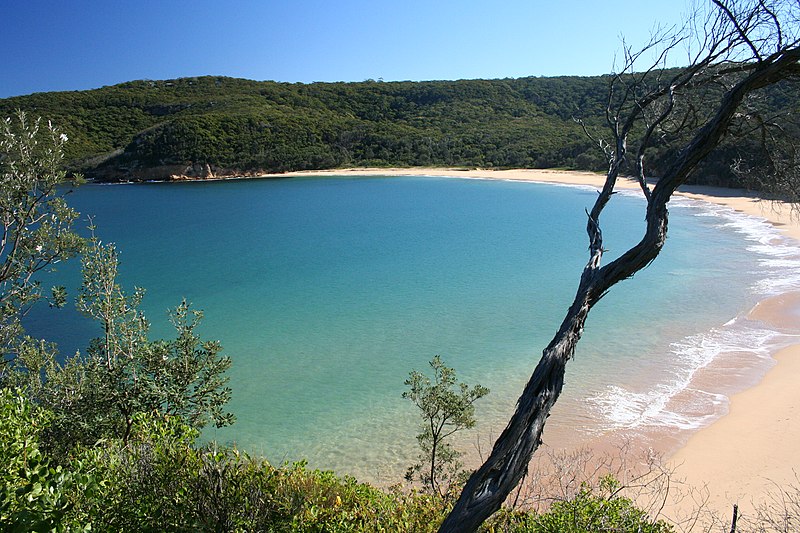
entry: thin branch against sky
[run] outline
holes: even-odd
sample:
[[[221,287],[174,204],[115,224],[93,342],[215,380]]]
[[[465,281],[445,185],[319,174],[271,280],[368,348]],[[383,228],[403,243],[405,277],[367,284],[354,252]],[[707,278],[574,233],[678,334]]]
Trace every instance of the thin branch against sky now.
[[[599,75],[610,71],[623,34],[629,43],[645,42],[654,27],[676,25],[687,8],[685,2],[565,0],[557,3],[537,0],[477,1],[470,0],[430,2],[423,0],[386,1],[352,0],[333,2],[318,0],[174,1],[105,2],[100,0],[50,1],[0,2],[2,53],[0,64],[0,98],[43,91],[89,89],[136,79],[166,79],[189,76],[218,75],[285,82],[462,79],[570,75]]]

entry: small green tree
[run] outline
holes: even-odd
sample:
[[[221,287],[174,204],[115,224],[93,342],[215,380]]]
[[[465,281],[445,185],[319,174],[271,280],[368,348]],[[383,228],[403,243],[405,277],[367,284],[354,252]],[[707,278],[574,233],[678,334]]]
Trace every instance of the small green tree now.
[[[57,187],[68,178],[62,168],[65,137],[49,124],[29,120],[21,111],[15,120],[7,119],[0,123],[0,221],[4,225],[0,247],[0,386],[17,390],[29,400],[51,412],[52,420],[42,435],[42,444],[52,451],[66,453],[75,443],[94,444],[99,438],[114,437],[128,440],[135,414],[156,412],[179,416],[193,428],[200,428],[211,422],[219,427],[233,423],[234,415],[222,411],[231,394],[224,374],[231,364],[230,358],[220,356],[220,343],[202,341],[196,331],[202,316],[184,301],[170,313],[177,334],[174,340],[149,341],[149,324],[139,308],[144,291],[137,288],[128,296],[117,283],[118,255],[115,246],[102,244],[93,232],[88,242],[71,229],[79,213],[67,206]],[[61,359],[55,344],[25,335],[21,319],[35,302],[45,297],[36,276],[82,251],[83,281],[77,300],[78,311],[100,322],[103,336],[92,341],[85,353]],[[67,301],[64,288],[55,288],[50,304],[61,306]]]
[[[199,429],[211,422],[219,428],[233,423],[235,416],[223,410],[231,395],[225,373],[232,363],[229,357],[220,355],[221,347],[218,341],[202,341],[196,331],[202,317],[202,312],[192,310],[185,300],[169,313],[176,332],[175,340],[148,340],[149,323],[139,307],[145,291],[136,287],[132,295],[126,294],[116,280],[119,263],[118,253],[113,244],[104,245],[93,235],[82,258],[84,280],[78,294],[77,307],[84,314],[100,323],[104,335],[92,340],[85,354],[79,352],[60,363],[56,346],[26,337],[18,343],[17,355],[11,362],[5,385],[18,387],[30,399],[52,411],[53,419],[46,433],[45,443],[59,456],[76,444],[92,445],[100,439],[111,437],[128,440],[136,413],[155,413],[179,416],[193,428]]]
[[[471,387],[465,383],[456,383],[455,370],[446,366],[437,354],[429,363],[433,371],[433,380],[418,371],[412,371],[404,384],[410,388],[401,396],[412,401],[420,410],[423,422],[417,438],[421,451],[418,463],[409,468],[406,477],[410,482],[417,476],[427,490],[444,498],[449,494],[453,484],[461,477],[463,465],[459,459],[463,453],[454,448],[448,439],[457,432],[475,427],[474,402],[489,393],[489,389],[479,384]]]
[[[179,416],[193,428],[200,429],[212,421],[218,428],[234,422],[234,415],[223,410],[231,395],[224,374],[231,365],[230,357],[220,356],[221,346],[217,341],[202,341],[195,331],[202,318],[202,312],[192,310],[185,300],[169,313],[176,332],[176,339],[149,341],[148,334],[150,325],[139,306],[144,295],[144,289],[136,288],[129,296],[116,281],[120,258],[114,244],[102,244],[93,234],[88,247],[82,257],[83,283],[78,293],[77,306],[81,312],[100,323],[104,335],[91,341],[85,356],[78,354],[56,369],[61,375],[53,381],[59,387],[46,396],[58,406],[58,422],[53,426],[66,432],[58,440],[80,441],[89,444],[100,438],[112,436],[128,441],[135,414],[155,412]],[[79,390],[74,408],[70,408],[65,395],[73,395]],[[69,386],[64,387],[63,378],[69,379]]]
[[[21,110],[12,121],[11,117],[0,121],[0,221],[2,228],[0,239],[0,348],[3,357],[0,363],[0,381],[4,373],[3,365],[15,355],[24,336],[21,319],[33,303],[45,297],[36,274],[52,269],[59,262],[74,256],[83,248],[84,240],[73,231],[73,224],[79,214],[67,205],[56,186],[69,180],[63,168],[63,146],[68,138],[49,123],[44,124],[40,119],[30,120]],[[66,296],[62,287],[55,287],[52,292],[51,305],[63,305]]]

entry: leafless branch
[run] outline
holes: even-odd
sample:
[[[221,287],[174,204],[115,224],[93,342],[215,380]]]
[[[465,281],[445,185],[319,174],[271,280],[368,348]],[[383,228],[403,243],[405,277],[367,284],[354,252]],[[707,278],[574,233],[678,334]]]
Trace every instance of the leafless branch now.
[[[633,70],[645,50],[654,45],[677,46],[683,39],[655,38],[637,53],[625,44],[622,71],[612,76],[606,111],[606,122],[611,136],[613,149],[605,182],[588,214],[586,230],[589,242],[589,257],[580,277],[575,297],[554,337],[545,349],[520,397],[514,414],[484,463],[469,479],[453,509],[439,529],[444,532],[473,531],[500,506],[527,471],[531,456],[540,445],[545,422],[562,389],[567,362],[573,357],[590,310],[617,283],[634,275],[658,256],[666,240],[668,221],[667,205],[674,192],[721,141],[730,129],[746,98],[758,90],[797,75],[800,47],[786,44],[769,53],[770,42],[785,42],[785,25],[776,38],[774,21],[777,11],[765,12],[761,7],[763,0],[712,0],[718,11],[704,20],[706,32],[693,64],[675,73],[667,84],[653,64],[640,75]],[[637,152],[638,176],[647,200],[645,217],[646,227],[640,242],[606,265],[601,264],[604,255],[601,214],[613,195],[626,155],[629,137],[644,123],[644,139]],[[674,157],[651,191],[645,184],[643,159],[655,133],[674,111],[676,97],[687,90],[722,81],[727,81],[716,107],[708,113]],[[786,4],[792,24],[798,24],[800,5]],[[724,79],[717,66],[735,69],[730,80]],[[756,62],[741,67],[742,57]],[[665,58],[663,51],[657,58]]]

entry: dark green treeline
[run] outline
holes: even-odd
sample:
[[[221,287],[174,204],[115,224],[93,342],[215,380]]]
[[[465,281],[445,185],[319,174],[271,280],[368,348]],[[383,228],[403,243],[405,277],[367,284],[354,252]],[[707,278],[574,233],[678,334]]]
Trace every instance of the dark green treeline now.
[[[171,175],[203,176],[252,174],[356,166],[442,166],[496,168],[558,168],[604,170],[604,159],[572,118],[581,116],[591,128],[602,126],[608,90],[609,76],[415,82],[381,82],[292,84],[207,76],[163,81],[135,81],[88,91],[40,93],[0,100],[0,114],[8,116],[18,109],[52,120],[71,140],[66,147],[70,168],[99,180],[169,179]],[[705,183],[748,187],[730,171],[730,162],[738,151],[753,150],[743,141],[727,146],[701,170]],[[766,104],[775,107],[798,107],[798,98],[778,95]],[[653,160],[648,170],[656,175],[670,154],[666,141],[661,155]]]

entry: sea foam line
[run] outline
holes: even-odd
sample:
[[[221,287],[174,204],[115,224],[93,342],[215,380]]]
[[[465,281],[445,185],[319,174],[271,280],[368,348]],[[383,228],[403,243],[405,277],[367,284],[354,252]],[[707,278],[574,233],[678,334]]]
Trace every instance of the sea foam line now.
[[[668,358],[673,362],[664,379],[648,390],[640,392],[618,385],[611,385],[598,394],[587,399],[591,410],[603,418],[602,430],[649,428],[664,426],[682,429],[695,429],[703,426],[718,415],[718,406],[727,403],[727,398],[721,394],[693,387],[694,378],[699,371],[720,358],[735,354],[738,358],[744,355],[765,361],[784,337],[781,333],[760,327],[747,319],[738,319],[721,327],[687,337],[670,345]],[[692,399],[692,405],[680,404],[673,401],[679,394],[689,393]]]
[[[599,393],[586,399],[590,411],[600,416],[602,430],[638,429],[660,427],[695,429],[705,426],[721,414],[721,406],[727,404],[728,398],[721,394],[692,387],[698,371],[721,358],[744,356],[762,368],[777,349],[797,340],[792,335],[769,329],[744,317],[735,317],[723,325],[703,333],[688,336],[670,345],[669,356],[672,363],[664,378],[646,391],[635,391],[620,385],[611,385]],[[796,242],[783,236],[779,230],[764,218],[740,213],[728,207],[676,196],[670,204],[671,208],[688,209],[691,216],[715,218],[717,227],[731,229],[741,234],[747,251],[756,255],[759,271],[753,273],[756,279],[747,289],[759,300],[785,292],[800,290],[800,249]],[[673,401],[678,395],[690,396],[690,404]]]

